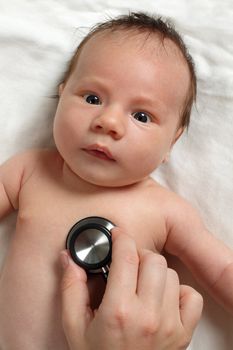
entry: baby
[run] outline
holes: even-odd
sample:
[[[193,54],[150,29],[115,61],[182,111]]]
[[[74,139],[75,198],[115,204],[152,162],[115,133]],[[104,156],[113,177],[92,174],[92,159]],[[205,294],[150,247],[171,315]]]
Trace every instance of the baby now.
[[[150,177],[151,172],[167,160],[174,144],[188,125],[191,108],[196,92],[196,80],[192,61],[181,38],[173,28],[165,22],[141,13],[133,13],[104,23],[94,28],[77,49],[63,82],[59,87],[59,101],[54,122],[54,138],[57,149],[31,150],[10,159],[0,167],[0,218],[14,210],[18,210],[16,231],[12,239],[1,276],[0,287],[0,350],[69,350],[62,330],[60,314],[58,254],[64,248],[68,231],[77,221],[88,216],[102,216],[107,218],[133,237],[138,247],[161,253],[165,251],[180,258],[209,293],[229,311],[233,313],[233,252],[218,241],[208,232],[195,210],[184,200],[160,185]],[[95,277],[89,279],[89,284],[93,307],[98,305],[104,288],[101,278]]]

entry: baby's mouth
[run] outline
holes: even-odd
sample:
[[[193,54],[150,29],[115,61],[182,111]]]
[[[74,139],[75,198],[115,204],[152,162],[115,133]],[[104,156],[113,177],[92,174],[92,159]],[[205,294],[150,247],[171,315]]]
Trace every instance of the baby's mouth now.
[[[110,152],[106,147],[97,145],[91,145],[83,149],[88,154],[101,159],[111,161],[115,161],[115,160]]]

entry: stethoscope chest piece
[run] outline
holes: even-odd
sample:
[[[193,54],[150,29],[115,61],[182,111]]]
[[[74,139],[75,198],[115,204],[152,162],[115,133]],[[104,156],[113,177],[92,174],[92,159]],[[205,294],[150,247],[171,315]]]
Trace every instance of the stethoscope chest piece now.
[[[70,230],[67,237],[66,243],[66,247],[69,251],[71,256],[75,263],[76,263],[83,268],[88,272],[93,273],[102,273],[106,279],[107,278],[109,269],[109,265],[111,261],[112,245],[111,234],[111,230],[115,225],[110,221],[102,217],[92,216],[83,219],[77,222]]]

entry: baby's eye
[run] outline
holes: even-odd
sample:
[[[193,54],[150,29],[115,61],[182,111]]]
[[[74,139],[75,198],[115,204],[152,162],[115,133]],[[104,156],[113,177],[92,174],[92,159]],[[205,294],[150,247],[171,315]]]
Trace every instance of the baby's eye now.
[[[137,112],[133,114],[133,117],[137,120],[143,123],[147,123],[151,122],[151,117],[147,114],[143,112]]]
[[[96,105],[100,105],[101,103],[101,102],[98,96],[91,94],[86,94],[88,95],[84,95],[84,99],[85,99],[87,103]]]

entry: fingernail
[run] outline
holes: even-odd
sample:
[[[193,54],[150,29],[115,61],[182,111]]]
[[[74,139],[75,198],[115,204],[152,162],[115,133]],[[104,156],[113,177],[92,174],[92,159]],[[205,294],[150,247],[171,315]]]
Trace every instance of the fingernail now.
[[[60,255],[61,268],[62,267],[64,269],[66,269],[69,264],[69,259],[68,255],[66,251],[62,251]]]

